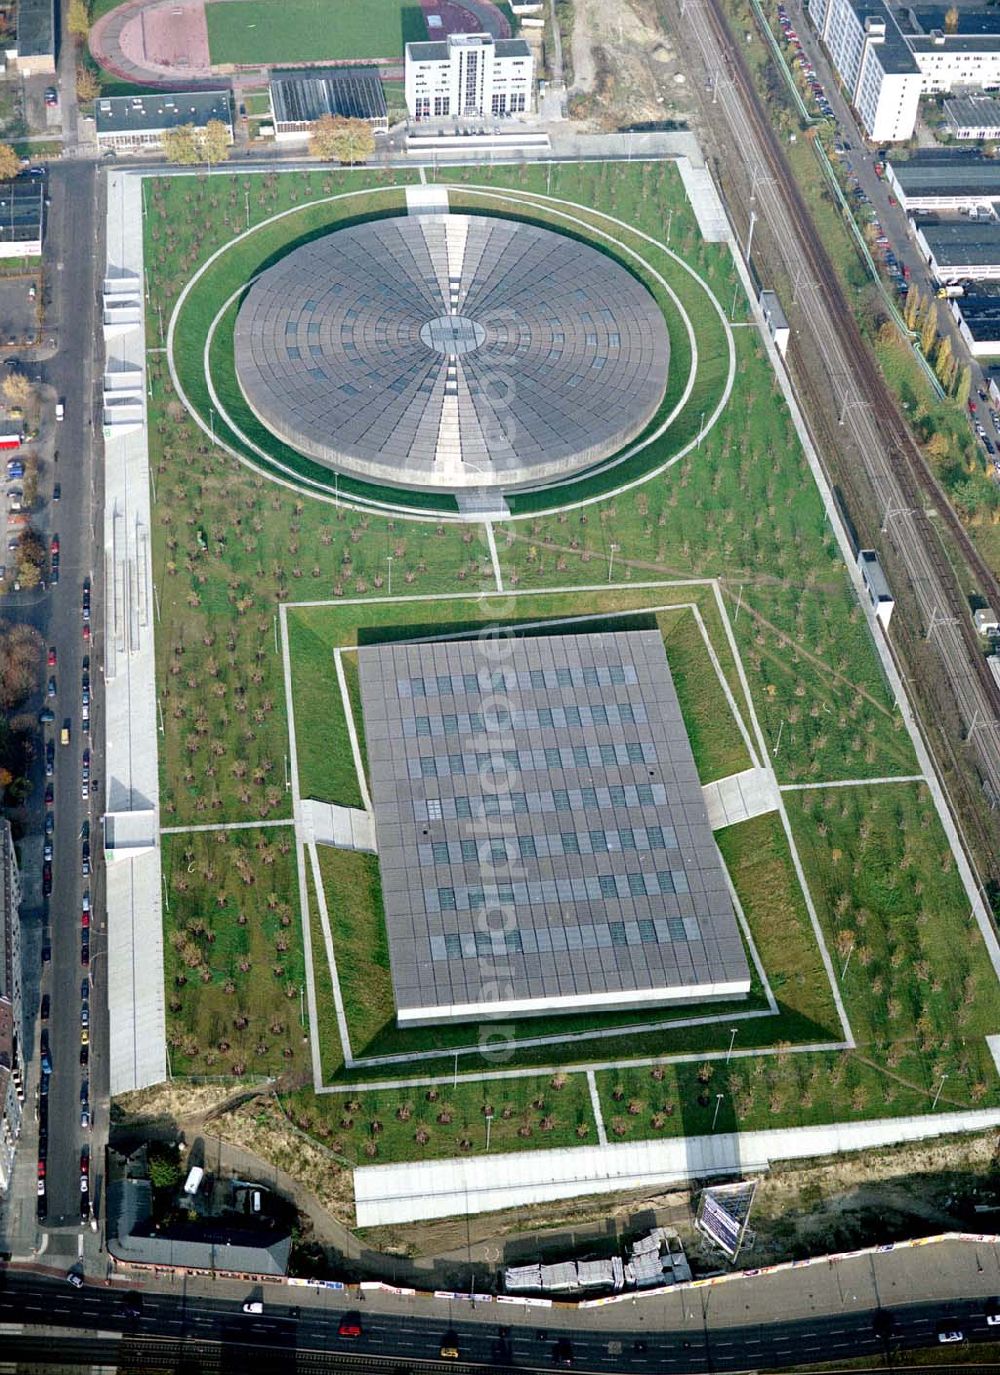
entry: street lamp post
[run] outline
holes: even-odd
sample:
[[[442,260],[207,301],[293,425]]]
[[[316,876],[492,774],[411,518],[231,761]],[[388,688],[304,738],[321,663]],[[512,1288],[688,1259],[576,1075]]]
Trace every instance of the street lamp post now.
[[[729,1063],[733,1050],[735,1039],[737,1034],[738,1028],[734,1027],[731,1030],[731,1038],[726,1057],[726,1064]]]
[[[715,1130],[718,1114],[724,1096],[721,1092],[716,1094],[716,1106],[713,1116],[712,1127],[712,1131]]]
[[[392,571],[393,555],[387,556],[388,574],[388,591],[387,595],[391,598],[392,592]]]
[[[610,583],[612,579],[612,575],[614,558],[615,553],[619,550],[620,546],[616,543],[611,543],[609,547],[608,581]]]
[[[488,1154],[490,1147],[490,1142],[491,1126],[493,1118],[493,1112],[489,1112],[485,1114],[486,1128],[486,1151]]]
[[[948,1073],[943,1073],[932,1103],[932,1112],[935,1111],[945,1082],[948,1077]]]

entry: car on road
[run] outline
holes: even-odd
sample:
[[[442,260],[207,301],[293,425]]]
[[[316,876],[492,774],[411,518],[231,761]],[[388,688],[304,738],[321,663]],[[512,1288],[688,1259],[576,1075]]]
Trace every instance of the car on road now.
[[[557,1366],[564,1368],[571,1368],[573,1364],[573,1353],[571,1340],[564,1337],[558,1339],[553,1348],[553,1363]]]
[[[985,1319],[987,1326],[994,1327],[1000,1327],[1000,1300],[997,1300],[987,1308]]]
[[[53,857],[53,844],[51,836],[45,836],[43,843],[43,860],[47,861],[51,861]]]
[[[89,623],[85,622],[83,626],[83,641],[89,643],[90,639],[90,628]]]
[[[46,784],[44,796],[44,803],[46,807],[52,807],[54,800],[54,789],[52,783],[50,782]]]
[[[81,948],[81,965],[84,967],[89,967],[89,937],[89,933],[87,933],[87,937],[82,941]]]
[[[938,1325],[937,1334],[937,1340],[939,1344],[956,1344],[964,1342],[965,1338],[962,1330],[953,1324],[949,1323],[944,1323]]]
[[[50,554],[55,555],[59,555],[60,551],[60,544],[58,535],[53,534],[50,541]]]
[[[47,696],[50,698],[54,698],[57,694],[57,681],[54,675],[49,677],[47,685]]]
[[[82,703],[84,707],[89,707],[90,703],[90,693],[88,684],[84,683],[81,690]]]
[[[84,841],[81,850],[81,871],[83,876],[86,877],[90,875],[90,848],[89,841]]]
[[[362,1328],[360,1315],[356,1313],[347,1313],[341,1319],[338,1328],[338,1335],[345,1338],[354,1339],[360,1337],[362,1333]]]
[[[53,711],[49,708],[43,708],[39,714],[39,720],[40,724],[45,725],[53,724],[55,719]]]
[[[61,483],[55,483],[53,489],[53,501],[58,502],[61,498]]]
[[[47,108],[54,108],[58,107],[59,101],[58,91],[56,87],[50,86],[45,88],[44,95],[44,101]]]
[[[42,944],[41,955],[41,960],[43,965],[51,962],[52,953],[51,949],[51,945],[48,941]]]
[[[54,829],[54,817],[52,811],[47,811],[45,816],[44,825],[44,831],[46,836],[52,836]]]
[[[61,729],[60,736],[60,743],[63,745],[69,745],[71,738],[71,722],[69,718],[66,718]]]
[[[51,740],[46,743],[45,766],[45,772],[47,777],[52,778],[54,771],[55,747],[54,742]]]
[[[52,1071],[52,1062],[49,1035],[47,1028],[43,1028],[40,1038],[40,1062],[42,1073],[48,1076]]]
[[[50,995],[47,993],[41,997],[40,1011],[40,1015],[43,1022],[48,1020],[50,1013]]]
[[[67,1282],[75,1288],[79,1289],[83,1287],[84,1283],[83,1276],[76,1270],[70,1270],[65,1277]]]
[[[89,1046],[89,1027],[84,1024],[81,1028],[80,1041],[82,1046]]]
[[[122,1316],[126,1318],[137,1319],[142,1316],[143,1308],[143,1304],[142,1295],[137,1292],[129,1292],[123,1296],[121,1308]]]
[[[80,1125],[82,1130],[89,1130],[91,1123],[90,1112],[88,1107],[82,1107],[80,1115]]]
[[[51,895],[52,889],[52,866],[50,860],[43,863],[42,879],[43,891],[43,896],[47,897]]]
[[[54,556],[52,560],[50,576],[50,581],[53,586],[59,585],[59,561],[58,556]]]
[[[85,621],[89,621],[91,604],[90,595],[90,579],[86,578],[83,583],[82,596],[82,612]]]
[[[250,1315],[258,1315],[263,1314],[264,1309],[262,1301],[249,1301],[242,1304],[242,1313]]]
[[[51,646],[48,651],[47,662],[49,667],[55,667],[57,663],[57,650],[55,646]]]
[[[47,1215],[47,1200],[45,1196],[40,1196],[37,1200],[37,1213],[36,1211],[37,1220],[41,1223],[45,1222]]]
[[[87,1001],[83,1001],[81,1006],[80,1013],[81,1026],[85,1027],[89,1026],[89,1004]]]
[[[84,1045],[81,1047],[79,1061],[81,1067],[87,1067],[89,1064],[89,1045]]]
[[[81,913],[81,928],[84,930],[88,929],[90,924],[90,913],[88,909],[84,908]]]
[[[90,890],[86,889],[83,894],[82,901],[82,910],[89,913],[91,909],[91,903]]]
[[[460,1355],[457,1334],[452,1330],[448,1330],[442,1338],[439,1354],[441,1359],[452,1360],[458,1360]]]
[[[90,768],[91,758],[89,749],[84,749],[82,756],[82,779],[85,783],[90,781]]]

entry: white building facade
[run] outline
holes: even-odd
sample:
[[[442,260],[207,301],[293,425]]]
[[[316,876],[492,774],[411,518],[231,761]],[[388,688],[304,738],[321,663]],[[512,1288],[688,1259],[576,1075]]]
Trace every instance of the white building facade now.
[[[947,33],[939,29],[923,32],[910,11],[914,24],[904,30],[895,11],[881,0],[812,0],[808,12],[828,51],[837,72],[844,83],[868,137],[877,143],[908,140],[914,132],[920,95],[946,94],[956,90],[1000,88],[1000,36],[993,33]]]
[[[452,34],[443,42],[407,43],[405,54],[405,98],[408,111],[412,119],[483,117],[502,118],[527,114],[532,111],[533,59],[529,45],[522,39],[495,40],[490,34]]]

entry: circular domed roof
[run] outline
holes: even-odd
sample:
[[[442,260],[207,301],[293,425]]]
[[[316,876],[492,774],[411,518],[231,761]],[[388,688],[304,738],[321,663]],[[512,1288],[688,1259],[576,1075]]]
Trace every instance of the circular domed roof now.
[[[670,344],[661,310],[648,290],[614,260],[566,236],[532,225],[477,216],[419,215],[375,221],[329,234],[288,254],[253,282],[238,313],[235,334],[236,371],[247,402],[261,421],[291,446],[336,470],[394,485],[447,489],[532,486],[566,476],[616,452],[650,421],[665,394]]]

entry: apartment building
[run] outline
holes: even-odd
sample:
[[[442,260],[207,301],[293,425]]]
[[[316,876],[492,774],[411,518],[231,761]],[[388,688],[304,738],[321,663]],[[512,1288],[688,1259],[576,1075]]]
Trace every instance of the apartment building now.
[[[449,35],[446,41],[407,43],[405,51],[405,98],[410,117],[416,120],[432,118],[500,118],[527,114],[532,110],[533,60],[530,48],[523,39],[495,39],[487,33]]]

